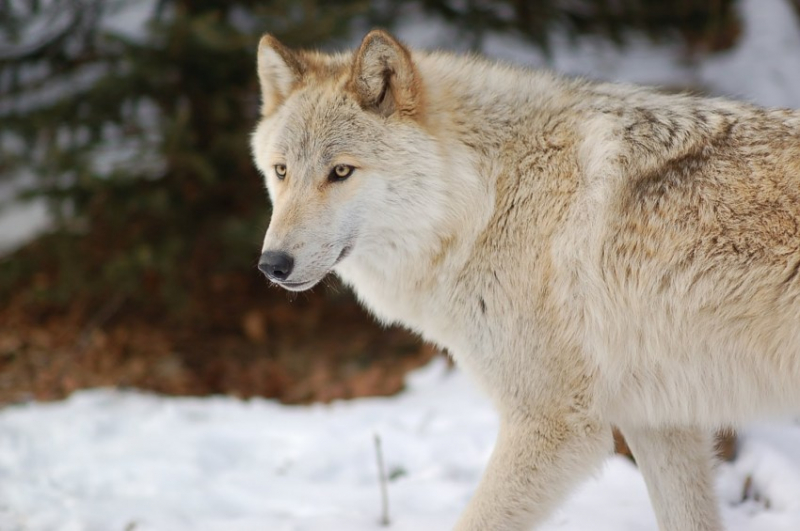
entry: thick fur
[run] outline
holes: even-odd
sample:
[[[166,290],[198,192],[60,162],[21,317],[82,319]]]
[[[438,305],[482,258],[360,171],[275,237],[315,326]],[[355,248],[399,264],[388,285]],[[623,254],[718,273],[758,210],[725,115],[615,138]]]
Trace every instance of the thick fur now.
[[[275,211],[262,249],[289,252],[296,264],[284,287],[306,290],[333,269],[382,322],[403,324],[446,349],[496,403],[502,425],[488,470],[456,527],[459,531],[527,530],[546,518],[566,493],[600,464],[611,448],[610,426],[620,425],[639,461],[662,531],[716,531],[722,529],[713,492],[708,433],[752,419],[800,412],[800,112],[764,109],[727,100],[665,94],[647,88],[570,79],[467,57],[409,50],[385,32],[374,31],[353,54],[330,55],[290,51],[266,36],[258,53],[264,115],[253,136],[253,155],[264,176]],[[336,163],[357,168],[346,181],[330,183],[326,178]],[[278,180],[273,166],[286,165],[286,179]]]

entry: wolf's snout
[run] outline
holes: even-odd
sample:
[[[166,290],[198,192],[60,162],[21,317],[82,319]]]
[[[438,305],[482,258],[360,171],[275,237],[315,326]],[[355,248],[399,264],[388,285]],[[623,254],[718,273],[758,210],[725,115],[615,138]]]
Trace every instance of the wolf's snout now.
[[[294,261],[292,256],[282,251],[266,251],[261,255],[258,267],[269,279],[280,281],[285,281],[290,275],[293,269]]]

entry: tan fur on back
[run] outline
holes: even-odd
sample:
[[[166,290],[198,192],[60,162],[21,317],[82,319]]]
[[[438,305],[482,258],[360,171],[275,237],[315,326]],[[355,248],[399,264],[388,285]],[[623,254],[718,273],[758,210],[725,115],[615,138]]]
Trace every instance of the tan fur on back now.
[[[383,32],[372,32],[353,56],[290,52],[267,38],[259,55],[265,114],[253,137],[254,160],[265,175],[275,211],[263,248],[290,253],[295,260],[291,280],[305,290],[333,269],[380,320],[403,324],[446,349],[496,403],[503,424],[490,465],[457,530],[525,530],[546,518],[558,501],[597,465],[611,448],[610,425],[621,426],[644,472],[662,531],[718,531],[721,526],[713,494],[707,432],[764,416],[800,412],[800,112],[764,109],[732,101],[662,93],[652,89],[579,80],[449,54],[411,51]],[[352,177],[340,183],[326,179],[335,163],[355,167]],[[287,165],[285,181],[275,178],[275,164]]]

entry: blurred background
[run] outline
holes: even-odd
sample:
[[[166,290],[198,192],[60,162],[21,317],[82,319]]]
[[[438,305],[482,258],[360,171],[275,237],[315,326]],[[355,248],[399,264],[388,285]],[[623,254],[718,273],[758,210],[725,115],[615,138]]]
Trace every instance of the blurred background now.
[[[288,45],[332,50],[353,47],[372,26],[388,27],[412,46],[478,51],[500,59],[592,77],[648,83],[748,99],[764,105],[800,107],[800,0],[279,0],[271,1],[169,0],[0,0],[0,405],[34,399],[57,399],[79,388],[101,386],[136,387],[170,394],[262,396],[293,403],[395,393],[402,388],[404,374],[438,354],[405,331],[380,327],[358,307],[350,293],[332,281],[296,298],[267,284],[255,267],[271,210],[262,182],[250,160],[248,136],[256,122],[259,102],[254,66],[256,44],[262,32],[271,32]]]

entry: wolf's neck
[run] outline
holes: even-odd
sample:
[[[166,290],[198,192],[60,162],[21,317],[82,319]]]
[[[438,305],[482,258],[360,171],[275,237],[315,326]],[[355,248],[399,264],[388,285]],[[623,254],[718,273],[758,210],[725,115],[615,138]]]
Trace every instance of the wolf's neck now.
[[[433,135],[444,134],[449,138],[455,138],[478,151],[477,155],[492,159],[500,155],[506,143],[520,141],[520,134],[535,134],[537,128],[546,129],[544,117],[557,115],[560,110],[575,104],[573,86],[585,83],[579,80],[561,77],[546,71],[526,69],[489,61],[478,57],[468,57],[444,54],[419,53],[414,54],[426,96],[425,117]]]

